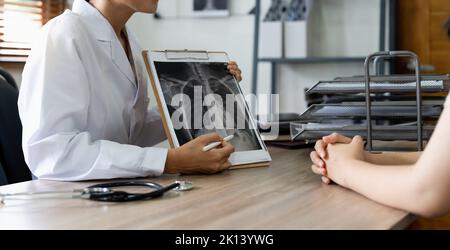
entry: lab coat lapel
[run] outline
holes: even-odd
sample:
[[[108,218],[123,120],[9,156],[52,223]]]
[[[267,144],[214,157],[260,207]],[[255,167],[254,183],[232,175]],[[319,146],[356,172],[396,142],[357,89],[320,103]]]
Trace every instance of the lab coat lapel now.
[[[144,67],[143,61],[142,58],[142,50],[138,43],[136,39],[131,32],[128,32],[128,28],[127,27],[127,32],[131,50],[132,52],[135,69],[136,78],[138,89],[139,87],[138,97],[139,99],[139,96],[145,99],[144,101],[148,101],[148,87],[147,85],[148,83],[145,76],[143,71]]]
[[[130,120],[129,135],[130,144],[136,141],[145,122],[148,103],[147,83],[143,77],[142,66],[141,60],[135,60],[141,57],[140,47],[134,37],[128,32],[127,33],[134,62],[136,71],[136,78],[131,65],[123,47],[122,46],[111,25],[103,16],[100,12],[84,0],[75,0],[72,11],[82,16],[87,25],[86,26],[90,28],[92,33],[97,39],[99,48],[107,50],[111,58],[112,63],[123,76],[129,81],[127,84],[131,84],[133,88],[137,88],[135,98],[129,109]]]
[[[141,59],[141,50],[139,45],[133,35],[127,32],[131,50],[132,52],[136,75],[137,85],[138,90],[136,96],[133,107],[134,111],[131,116],[132,124],[130,133],[132,142],[136,142],[138,140],[143,128],[146,118],[147,111],[149,102],[148,93],[148,88],[146,78],[144,78],[144,73],[143,71],[144,67],[143,63]]]
[[[122,46],[111,25],[106,19],[99,11],[84,0],[75,0],[72,9],[72,11],[82,16],[87,25],[91,30],[93,35],[96,37],[99,42],[99,46],[109,46],[111,58],[114,64],[123,75],[135,86],[136,82],[132,68],[124,49]]]
[[[112,60],[118,69],[133,85],[137,85],[135,78],[131,65],[123,47],[122,46],[118,38],[116,37],[111,41],[112,53]],[[136,55],[133,55],[133,59],[134,57]]]

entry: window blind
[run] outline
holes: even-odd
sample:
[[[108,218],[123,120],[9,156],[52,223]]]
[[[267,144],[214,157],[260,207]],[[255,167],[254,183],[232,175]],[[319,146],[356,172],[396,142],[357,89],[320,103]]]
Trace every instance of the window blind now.
[[[47,22],[54,17],[60,15],[66,7],[66,0],[0,0],[0,62],[23,62],[29,54],[32,42],[40,28]]]

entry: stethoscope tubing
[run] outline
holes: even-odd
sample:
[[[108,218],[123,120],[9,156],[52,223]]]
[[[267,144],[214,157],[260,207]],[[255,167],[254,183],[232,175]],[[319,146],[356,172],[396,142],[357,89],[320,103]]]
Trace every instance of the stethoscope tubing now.
[[[88,199],[96,201],[105,202],[125,202],[140,201],[152,199],[160,197],[165,193],[180,186],[180,183],[174,183],[168,186],[164,187],[160,185],[155,183],[125,182],[118,182],[114,183],[111,183],[95,185],[88,188],[88,189],[97,188],[103,188],[126,187],[146,187],[151,188],[156,190],[146,193],[141,193],[137,194],[120,191],[116,191],[109,193],[91,193]]]
[[[165,194],[167,192],[181,187],[181,183],[176,182],[165,187],[159,184],[152,182],[125,181],[121,182],[116,182],[93,185],[84,189],[79,189],[68,191],[26,192],[10,194],[0,194],[0,201],[9,200],[20,200],[43,199],[72,199],[76,198],[85,199],[102,202],[117,202],[121,203],[125,202],[140,201],[158,198]],[[154,190],[146,193],[130,193],[123,191],[113,191],[112,188],[116,188],[119,187],[142,187]]]

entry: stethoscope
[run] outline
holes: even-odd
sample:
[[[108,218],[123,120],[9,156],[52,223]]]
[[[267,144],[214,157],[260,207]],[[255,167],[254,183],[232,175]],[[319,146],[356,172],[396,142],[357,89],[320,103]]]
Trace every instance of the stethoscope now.
[[[29,192],[6,194],[0,194],[0,204],[4,203],[5,200],[17,200],[40,199],[83,199],[102,202],[126,202],[148,200],[161,197],[166,193],[172,190],[179,191],[188,191],[193,189],[193,185],[192,182],[184,181],[177,181],[167,186],[163,186],[154,182],[132,181],[123,181],[121,182],[116,182],[93,185],[83,189],[77,189],[65,191],[35,192]],[[136,187],[150,189],[151,191],[143,193],[133,193],[122,191],[116,191],[112,189],[125,188],[127,187]]]

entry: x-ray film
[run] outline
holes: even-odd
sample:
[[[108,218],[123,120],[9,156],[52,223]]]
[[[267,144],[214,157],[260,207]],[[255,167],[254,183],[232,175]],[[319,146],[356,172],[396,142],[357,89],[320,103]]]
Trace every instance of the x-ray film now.
[[[172,56],[168,57],[167,51],[152,51],[146,59],[153,87],[165,124],[166,131],[173,147],[177,148],[203,135],[217,133],[224,138],[231,135],[235,136],[230,142],[236,149],[229,161],[234,165],[240,165],[267,162],[271,160],[267,149],[262,140],[253,117],[250,113],[236,79],[228,72],[227,65],[229,60],[225,52],[203,52],[208,55],[202,58],[192,57],[192,51],[170,52]]]
[[[167,106],[171,117],[175,116],[178,109],[181,112],[180,119],[186,119],[181,121],[184,126],[175,130],[180,145],[183,145],[192,140],[202,135],[216,132],[225,137],[229,135],[234,135],[233,141],[237,151],[241,151],[258,150],[262,149],[254,130],[250,125],[249,117],[246,113],[244,107],[233,102],[234,108],[227,107],[227,95],[239,95],[240,92],[234,79],[227,71],[225,63],[213,62],[155,62],[155,66]],[[179,93],[190,99],[190,105],[179,106],[179,102],[174,99]],[[223,117],[212,117],[212,119],[207,118],[213,108],[219,109]],[[222,126],[218,128],[212,124],[204,124],[213,119],[221,119]],[[201,105],[206,101],[208,94],[214,98],[212,105]],[[238,129],[238,121],[244,121],[243,128]],[[227,119],[231,120],[232,125],[227,127]],[[197,117],[199,120],[196,127],[196,114],[202,113]],[[227,111],[234,112],[234,114],[227,113]]]

